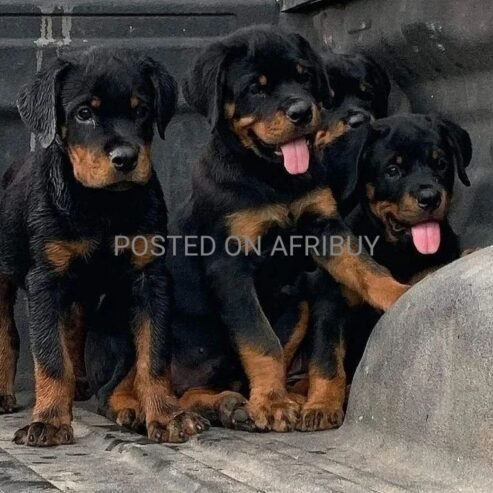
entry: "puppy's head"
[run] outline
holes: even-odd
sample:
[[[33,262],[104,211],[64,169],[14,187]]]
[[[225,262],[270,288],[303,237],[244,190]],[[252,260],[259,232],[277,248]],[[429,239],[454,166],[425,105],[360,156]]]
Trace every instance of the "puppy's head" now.
[[[332,110],[334,119],[343,123],[349,128],[354,128],[379,118],[387,117],[388,101],[390,90],[390,81],[384,70],[371,58],[363,55],[355,55],[328,53],[324,55],[324,63],[334,95],[334,106]]]
[[[164,138],[164,130],[175,110],[177,97],[176,83],[163,67],[152,59],[138,56],[129,52],[93,49],[80,54],[57,59],[51,65],[39,72],[33,82],[22,89],[18,99],[18,109],[23,120],[31,131],[36,134],[44,149],[54,144],[62,147],[68,155],[75,179],[85,187],[99,189],[122,190],[147,183],[152,175],[150,152],[154,122],[161,137]]]
[[[415,248],[422,254],[432,254],[437,252],[440,246],[441,234],[441,223],[446,219],[452,195],[455,173],[466,186],[470,185],[465,169],[470,162],[472,153],[470,137],[466,131],[451,121],[436,116],[420,115],[403,115],[383,119],[371,124],[360,146],[359,172],[364,206],[383,226],[387,241],[394,243],[413,243]]]
[[[282,163],[289,174],[305,173],[309,164],[309,147],[313,134],[320,122],[320,113],[323,105],[330,106],[330,89],[320,59],[305,39],[296,34],[287,34],[271,27],[256,27],[237,31],[230,36],[207,47],[199,57],[190,75],[184,84],[184,94],[189,104],[202,114],[207,117],[214,131],[220,132],[227,138],[232,136],[235,141],[258,156],[273,163]]]

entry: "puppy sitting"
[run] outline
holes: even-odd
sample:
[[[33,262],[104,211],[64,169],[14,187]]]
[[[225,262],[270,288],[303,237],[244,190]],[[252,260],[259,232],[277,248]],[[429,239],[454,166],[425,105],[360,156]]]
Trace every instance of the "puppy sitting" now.
[[[337,176],[348,175],[356,188],[357,207],[345,220],[361,243],[353,245],[356,252],[363,247],[400,282],[412,284],[434,270],[458,258],[460,254],[458,239],[447,220],[456,174],[464,185],[469,186],[466,169],[471,159],[471,142],[467,132],[451,121],[434,116],[422,115],[400,115],[382,119],[345,135],[338,144],[346,147],[353,155],[353,169],[333,169],[334,180],[337,184]],[[368,337],[380,314],[363,302],[353,291],[342,288],[346,301],[334,294],[331,299],[324,294],[334,291],[335,282],[324,271],[319,270],[307,276],[308,288],[311,298],[313,339],[320,341],[325,339],[325,353],[319,352],[320,360],[341,392],[325,407],[333,409],[333,422],[342,423],[346,371],[351,378],[364,350]],[[320,428],[331,425],[330,421],[318,423]],[[344,305],[352,307],[348,312]]]
[[[228,426],[245,429],[246,422],[219,412],[231,403],[258,430],[290,431],[297,425],[300,404],[291,400],[286,391],[285,360],[299,342],[300,336],[295,330],[286,343],[275,330],[265,306],[266,279],[282,284],[284,275],[290,271],[297,277],[305,267],[287,254],[280,260],[271,253],[278,239],[287,241],[294,236],[315,237],[322,243],[337,235],[347,244],[351,236],[339,215],[330,188],[324,181],[325,172],[313,149],[314,135],[320,127],[322,106],[330,107],[330,90],[321,61],[307,41],[300,36],[265,27],[238,31],[206,48],[199,56],[183,89],[187,101],[211,121],[211,138],[195,170],[192,193],[172,230],[176,235],[212,235],[217,247],[212,255],[199,258],[181,255],[171,259],[176,307],[174,322],[176,381],[182,380],[182,405],[209,415],[219,414],[219,421]],[[333,274],[340,282],[357,290],[372,305],[386,310],[407,288],[394,280],[368,257],[333,256],[327,249],[301,255]],[[248,405],[240,395],[231,396],[231,380],[243,380],[249,394]],[[228,249],[231,239],[240,239],[240,253],[232,256]],[[302,411],[308,416],[319,411],[309,398]],[[326,384],[325,375],[318,375],[321,388]],[[326,138],[334,137],[329,130]],[[261,249],[251,248],[260,243]]]
[[[129,53],[92,50],[77,56],[61,58],[37,74],[33,82],[22,90],[18,102],[19,112],[27,126],[39,138],[42,148],[9,170],[4,178],[0,209],[0,339],[2,346],[0,362],[0,407],[3,412],[12,412],[15,402],[13,387],[16,366],[18,338],[13,317],[13,306],[17,289],[22,287],[27,291],[32,352],[34,357],[36,401],[31,424],[16,432],[15,443],[33,446],[46,446],[73,443],[72,406],[77,382],[84,382],[83,350],[87,320],[92,317],[101,297],[116,290],[126,295],[137,352],[137,364],[127,383],[127,394],[121,394],[113,413],[132,413],[145,416],[149,438],[158,441],[182,441],[183,430],[191,434],[204,428],[203,420],[193,415],[181,413],[172,394],[168,368],[169,282],[163,258],[142,254],[143,244],[136,250],[115,251],[115,237],[149,237],[166,234],[166,210],[161,189],[150,160],[150,149],[155,122],[162,139],[166,126],[174,112],[177,98],[175,82],[162,66],[149,58],[140,58]]]

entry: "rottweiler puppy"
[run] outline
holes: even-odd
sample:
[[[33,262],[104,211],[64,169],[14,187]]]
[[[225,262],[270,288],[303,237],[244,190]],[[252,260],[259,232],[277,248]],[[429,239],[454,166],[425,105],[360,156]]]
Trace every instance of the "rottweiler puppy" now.
[[[338,54],[331,52],[325,52],[322,57],[333,93],[333,106],[330,110],[333,119],[350,128],[356,128],[361,125],[387,116],[388,108],[388,99],[390,92],[390,80],[385,71],[370,57],[360,54]]]
[[[453,193],[455,175],[466,186],[471,185],[465,171],[472,157],[471,141],[467,132],[455,123],[438,116],[417,114],[393,116],[379,120],[345,135],[346,144],[354,153],[353,167],[340,172],[351,173],[357,184],[359,203],[355,210],[346,218],[346,222],[360,242],[357,248],[365,248],[378,263],[386,267],[396,279],[403,283],[412,285],[434,270],[458,258],[461,254],[458,239],[447,219]],[[334,286],[334,280],[321,270],[307,276],[307,292],[311,293],[312,332],[317,340],[318,356],[330,369],[341,363],[340,353],[334,348],[342,339],[347,350],[345,365],[350,380],[361,357],[369,335],[381,313],[368,306],[354,290],[342,289],[345,299],[330,299],[324,294]],[[343,415],[343,400],[337,403],[340,422]],[[341,386],[345,386],[346,376],[341,373]]]
[[[8,413],[15,407],[14,384],[18,343],[13,312],[16,291],[21,287],[27,292],[32,353],[34,357],[36,401],[31,424],[16,432],[14,442],[31,446],[47,446],[73,443],[72,405],[78,384],[84,384],[84,350],[85,328],[102,297],[115,290],[126,294],[137,353],[136,365],[131,377],[136,386],[114,401],[113,413],[128,412],[128,408],[145,413],[148,435],[153,441],[182,440],[179,434],[200,432],[204,424],[198,416],[180,412],[172,392],[169,372],[170,316],[169,278],[163,257],[149,255],[146,250],[146,238],[166,234],[166,209],[160,185],[150,159],[154,122],[161,137],[175,110],[177,95],[176,84],[165,68],[152,59],[125,52],[91,50],[78,54],[63,56],[39,72],[33,81],[21,90],[18,102],[20,115],[30,131],[38,137],[41,147],[23,161],[15,164],[5,175],[0,204],[0,354],[0,409]],[[134,248],[116,249],[115,239],[119,236],[133,240]]]
[[[322,61],[306,40],[297,34],[286,34],[270,26],[242,29],[208,46],[199,57],[184,85],[184,94],[188,102],[209,120],[212,130],[210,140],[194,172],[192,193],[171,229],[176,236],[209,236],[215,245],[210,254],[192,257],[183,250],[170,259],[175,291],[176,309],[174,336],[177,340],[174,367],[178,383],[180,374],[189,376],[181,402],[187,408],[213,414],[228,406],[228,416],[218,416],[224,425],[241,428],[246,425],[246,415],[256,430],[290,431],[295,427],[299,417],[299,404],[290,398],[286,390],[285,349],[262,307],[255,282],[263,271],[282,276],[282,269],[271,269],[272,252],[281,240],[312,237],[323,244],[338,236],[346,247],[340,255],[332,255],[328,248],[303,254],[331,273],[340,282],[359,293],[369,304],[383,310],[389,308],[407,289],[367,255],[353,256],[347,252],[352,235],[339,216],[335,199],[325,180],[326,172],[314,149],[333,139],[339,129],[323,127],[323,107],[331,107],[330,88]],[[304,405],[303,413],[318,412],[318,402],[333,391],[331,380],[314,365],[311,369],[317,390]],[[216,384],[235,379],[238,365],[246,378],[249,392],[248,405],[241,396],[222,391],[233,388]],[[299,343],[300,336],[295,329],[289,341]],[[187,356],[183,361],[177,357],[184,352]]]

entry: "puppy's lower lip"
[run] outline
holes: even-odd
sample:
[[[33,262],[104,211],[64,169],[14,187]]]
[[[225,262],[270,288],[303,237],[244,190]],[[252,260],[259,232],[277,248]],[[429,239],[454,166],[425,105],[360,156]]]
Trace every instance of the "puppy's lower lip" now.
[[[400,232],[405,230],[406,228],[406,227],[400,224],[390,216],[389,216],[388,220],[392,228],[395,232]]]

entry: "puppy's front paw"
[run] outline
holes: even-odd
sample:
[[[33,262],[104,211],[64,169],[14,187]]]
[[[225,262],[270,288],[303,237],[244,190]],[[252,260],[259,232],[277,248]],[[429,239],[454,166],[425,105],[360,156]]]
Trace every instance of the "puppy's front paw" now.
[[[115,416],[115,420],[118,425],[127,428],[132,429],[137,431],[145,429],[145,421],[142,416],[138,409],[131,408],[126,408],[119,411]]]
[[[241,394],[234,392],[224,392],[217,406],[218,418],[221,423],[224,427],[244,431],[254,431],[255,427],[254,422],[250,414],[247,400]]]
[[[344,412],[342,406],[335,404],[322,403],[318,404],[308,404],[302,409],[300,417],[296,427],[297,430],[306,432],[311,431],[318,431],[331,429],[340,427],[342,425],[344,418]]]
[[[375,291],[371,293],[373,295],[370,300],[370,304],[376,308],[385,311],[389,310],[398,299],[410,289],[410,286],[402,284],[391,278],[387,278],[384,282],[379,283],[379,285],[375,287]]]
[[[201,433],[210,427],[210,422],[198,414],[191,412],[180,411],[174,414],[173,418],[166,420],[154,420],[147,424],[147,428],[148,438],[153,441],[160,443],[168,442],[175,443],[182,443],[187,441],[193,435]]]
[[[299,417],[300,405],[286,395],[281,397],[267,396],[258,397],[250,400],[249,409],[257,430],[262,431],[288,432],[294,430]]]
[[[71,425],[61,425],[59,428],[47,423],[38,422],[34,422],[18,430],[15,434],[13,440],[17,445],[25,445],[35,447],[47,447],[74,443],[74,433]]]

